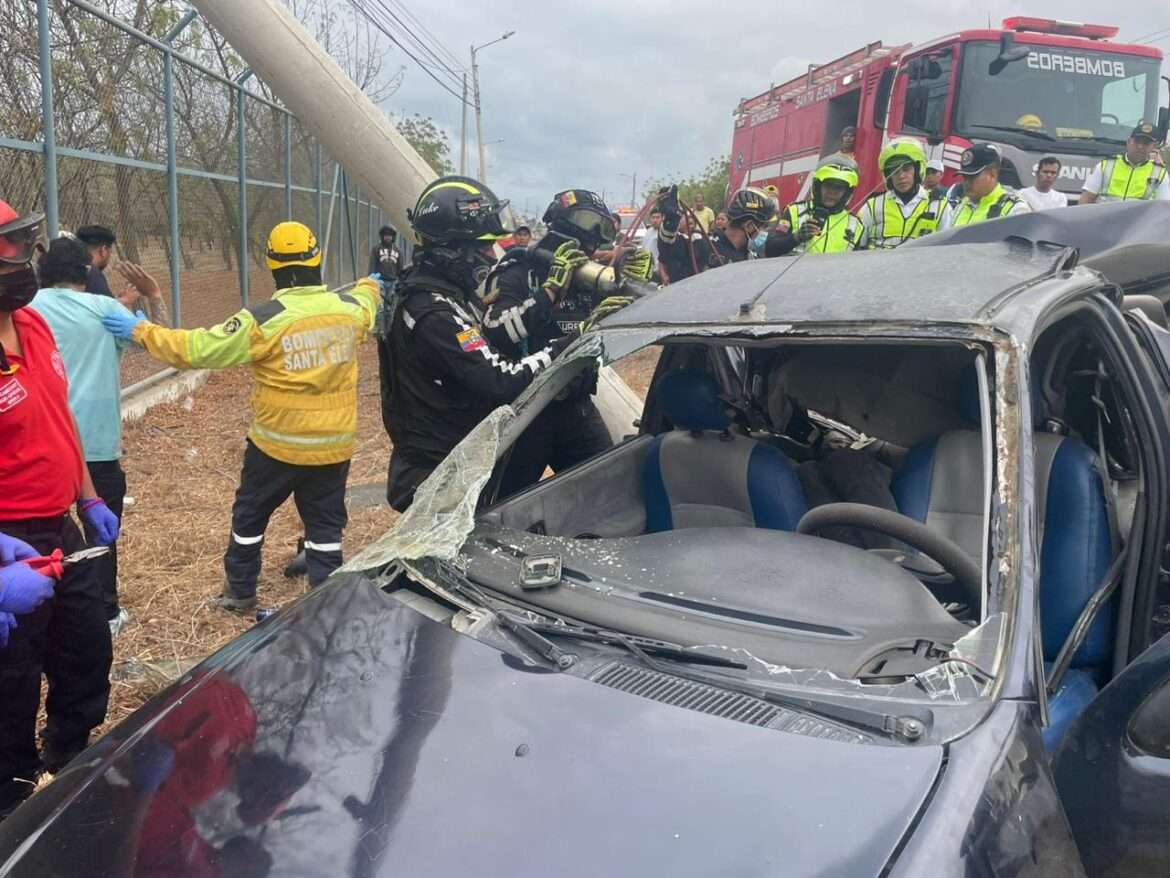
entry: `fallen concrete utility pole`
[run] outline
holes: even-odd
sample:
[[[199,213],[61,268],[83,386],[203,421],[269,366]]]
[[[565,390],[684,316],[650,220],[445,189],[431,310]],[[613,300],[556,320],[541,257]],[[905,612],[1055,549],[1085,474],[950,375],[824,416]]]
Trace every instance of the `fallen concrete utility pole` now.
[[[389,118],[362,91],[279,0],[192,0],[192,5],[217,29],[240,55],[353,178],[360,182],[400,231],[409,227],[405,211],[413,206],[423,187],[437,175],[392,124]]]

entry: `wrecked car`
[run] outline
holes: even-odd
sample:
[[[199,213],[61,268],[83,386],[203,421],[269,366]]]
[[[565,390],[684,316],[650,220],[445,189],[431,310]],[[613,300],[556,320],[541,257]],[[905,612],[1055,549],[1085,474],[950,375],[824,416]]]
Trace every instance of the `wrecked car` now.
[[[397,526],[322,586],[205,661],[103,738],[0,825],[0,872],[13,875],[258,874],[449,875],[1151,875],[1170,869],[1170,638],[1170,599],[1164,571],[1170,476],[1170,336],[1161,299],[1170,280],[1168,248],[1153,243],[1120,259],[1116,240],[1095,248],[1110,275],[1078,261],[1094,247],[1047,243],[1151,216],[1106,204],[1032,238],[1016,223],[1007,240],[941,239],[926,246],[827,258],[759,260],[723,267],[636,302],[578,341],[515,402],[487,417],[431,476]],[[652,370],[643,407],[611,450],[508,497],[498,490],[511,446],[544,405],[598,360]]]

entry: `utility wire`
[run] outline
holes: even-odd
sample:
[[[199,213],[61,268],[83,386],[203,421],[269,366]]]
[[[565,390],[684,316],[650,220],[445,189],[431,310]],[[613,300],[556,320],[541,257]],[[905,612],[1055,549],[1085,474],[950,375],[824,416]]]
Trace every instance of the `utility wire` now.
[[[439,38],[434,35],[401,0],[387,0],[390,4],[398,9],[408,21],[412,23],[439,51],[449,62],[453,68],[457,69],[461,73],[467,73],[466,68],[458,56],[446,47]]]
[[[1170,27],[1165,27],[1142,35],[1129,41],[1132,43],[1137,44],[1142,43],[1152,38],[1157,37],[1163,34],[1170,34]]]
[[[388,24],[422,53],[431,58],[436,66],[431,69],[440,70],[448,74],[456,85],[461,85],[462,72],[457,72],[442,58],[436,53],[435,49],[413,31],[409,25],[403,22],[399,15],[386,4],[385,0],[376,0],[384,14],[394,23]]]
[[[396,35],[365,6],[365,0],[349,0],[350,4],[393,43],[400,49],[425,73],[446,91],[462,103],[469,107],[473,106],[472,102],[465,100],[461,92],[457,91],[440,78],[431,67],[422,61],[408,48],[400,41]]]

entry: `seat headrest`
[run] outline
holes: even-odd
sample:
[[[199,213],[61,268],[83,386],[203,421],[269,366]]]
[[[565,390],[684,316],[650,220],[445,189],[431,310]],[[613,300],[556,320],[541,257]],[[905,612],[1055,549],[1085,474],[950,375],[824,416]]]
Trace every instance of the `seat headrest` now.
[[[669,372],[659,380],[655,388],[657,399],[663,413],[678,429],[694,431],[727,429],[732,421],[727,404],[719,398],[719,388],[713,377],[703,369],[688,368]]]

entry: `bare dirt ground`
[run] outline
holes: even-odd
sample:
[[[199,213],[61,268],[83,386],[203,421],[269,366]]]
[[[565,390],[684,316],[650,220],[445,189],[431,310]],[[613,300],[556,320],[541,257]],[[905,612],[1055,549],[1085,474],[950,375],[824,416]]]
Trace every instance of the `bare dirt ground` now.
[[[114,640],[115,662],[107,728],[120,721],[164,685],[170,670],[206,656],[251,626],[253,617],[234,615],[207,605],[207,600],[221,591],[223,580],[222,562],[250,415],[251,374],[246,368],[213,373],[206,384],[189,397],[155,408],[125,429],[125,467],[132,504],[126,511],[119,551],[121,597],[132,620]],[[376,349],[371,341],[360,350],[359,445],[349,473],[349,487],[384,481],[390,448],[381,421]],[[279,606],[299,596],[307,587],[305,579],[285,580],[281,569],[293,554],[301,527],[291,500],[275,514],[267,531],[259,592],[260,606]],[[344,553],[353,555],[392,525],[397,515],[385,505],[374,509],[352,509],[344,540]],[[142,673],[144,663],[156,672]]]
[[[189,396],[152,409],[140,420],[126,425],[124,466],[133,503],[125,513],[119,547],[121,597],[132,619],[116,639],[111,703],[104,731],[139,707],[183,668],[215,651],[252,625],[254,616],[239,616],[208,606],[207,600],[221,591],[223,581],[222,558],[229,531],[231,506],[237,485],[250,412],[251,374],[245,367],[212,373],[206,384]],[[349,474],[349,487],[385,482],[390,446],[381,422],[376,348],[370,341],[359,350],[359,444]],[[259,593],[261,607],[278,607],[299,597],[307,587],[305,579],[286,580],[281,571],[294,552],[301,527],[291,500],[275,514],[267,530]],[[385,506],[351,510],[343,549],[349,557],[386,531],[396,521],[396,513]],[[639,396],[645,396],[660,352],[654,347],[620,361],[615,368]],[[147,365],[127,356],[127,367],[142,377]]]

